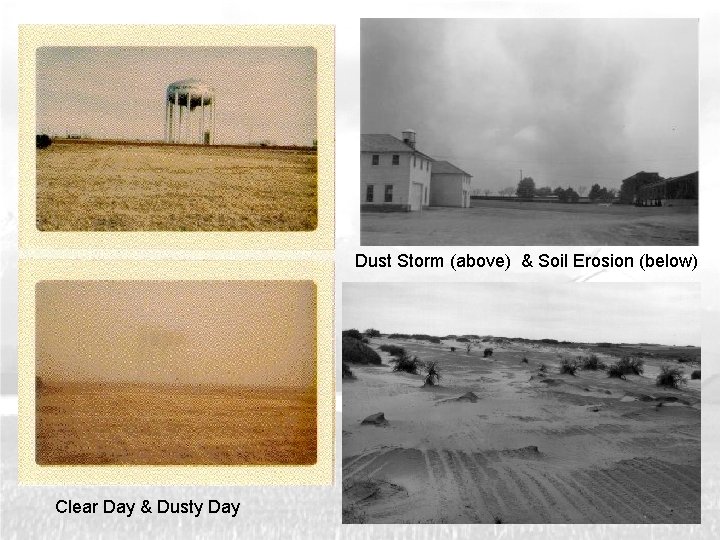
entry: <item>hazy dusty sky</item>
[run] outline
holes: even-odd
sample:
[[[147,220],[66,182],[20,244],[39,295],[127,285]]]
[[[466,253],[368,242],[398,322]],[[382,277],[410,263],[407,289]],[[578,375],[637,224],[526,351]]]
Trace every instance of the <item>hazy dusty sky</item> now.
[[[659,343],[673,345],[700,345],[701,314],[700,309],[700,287],[694,284],[603,283],[562,284],[497,283],[344,283],[343,288],[343,328],[377,329],[384,333],[424,333],[432,335],[471,334],[538,339],[545,338],[584,342]]]
[[[47,379],[198,383],[218,383],[251,385],[315,386],[315,286],[308,281],[47,281],[38,284],[36,290],[36,346],[38,373]]]
[[[363,133],[389,133],[399,137],[403,128],[416,129],[418,149],[435,158],[449,160],[474,176],[472,188],[496,190],[518,184],[520,172],[535,179],[537,186],[575,186],[596,183],[609,187],[619,187],[621,180],[641,170],[658,172],[666,178],[698,170],[698,22],[691,19],[642,20],[585,19],[383,20],[364,19],[361,24],[361,112]]]
[[[216,143],[244,143],[268,140],[276,144],[310,145],[316,136],[316,56],[314,48],[258,47],[174,47],[45,47],[37,50],[37,132],[51,134],[86,133],[92,137],[135,139],[163,139],[165,118],[164,95],[170,82],[191,78],[199,79],[216,90]]]

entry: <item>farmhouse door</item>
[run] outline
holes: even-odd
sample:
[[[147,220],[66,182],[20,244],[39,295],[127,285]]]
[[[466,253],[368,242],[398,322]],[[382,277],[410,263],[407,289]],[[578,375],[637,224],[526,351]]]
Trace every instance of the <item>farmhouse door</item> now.
[[[411,184],[410,197],[410,206],[412,211],[421,210],[422,208],[423,186],[421,183],[414,182]]]

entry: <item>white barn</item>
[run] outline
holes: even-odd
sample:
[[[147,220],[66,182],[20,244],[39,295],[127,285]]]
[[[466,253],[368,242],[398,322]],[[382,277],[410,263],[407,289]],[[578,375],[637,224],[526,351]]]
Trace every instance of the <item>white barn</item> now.
[[[430,203],[433,206],[438,206],[468,208],[470,207],[470,184],[472,176],[454,165],[446,161],[434,161],[432,169],[431,180]]]
[[[415,148],[415,131],[407,130],[402,133],[402,140],[388,134],[361,134],[361,210],[388,211],[417,211],[430,204],[430,192],[432,159]]]

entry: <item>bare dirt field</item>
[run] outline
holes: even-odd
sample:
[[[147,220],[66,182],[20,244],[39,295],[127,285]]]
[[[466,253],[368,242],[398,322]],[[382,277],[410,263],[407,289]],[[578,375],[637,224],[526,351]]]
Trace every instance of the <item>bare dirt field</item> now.
[[[442,377],[439,386],[423,386],[423,376],[391,371],[388,354],[382,353],[383,366],[350,364],[356,379],[343,379],[343,521],[347,523],[700,523],[700,381],[688,377],[700,365],[673,363],[668,355],[646,356],[643,375],[626,375],[627,380],[609,377],[605,371],[578,370],[575,376],[559,373],[561,359],[589,353],[589,349],[512,341],[491,344],[494,355],[483,359],[484,344],[467,354],[464,344],[445,341],[441,344],[409,340],[370,339],[372,348],[392,342],[425,361],[437,361]],[[678,389],[655,386],[655,377],[666,363],[683,369],[689,381]],[[382,411],[388,425],[362,425],[363,418]],[[470,392],[477,396],[477,401],[456,399]],[[601,359],[610,364],[619,358],[600,353]],[[543,376],[539,369],[541,363],[548,368]],[[678,346],[678,358],[686,350]]]
[[[78,464],[127,464],[142,465],[197,464],[208,465],[259,465],[312,464],[316,462],[316,392],[296,389],[246,388],[94,383],[58,383],[39,388],[36,403],[36,462],[41,465]]]
[[[690,206],[637,208],[631,205],[602,206],[593,204],[567,204],[474,200],[470,209],[448,208],[428,208],[420,212],[396,213],[361,213],[361,245],[615,245],[698,245],[698,208]]]
[[[117,142],[84,142],[56,140],[50,147],[37,151],[37,228],[42,231],[311,231],[317,227],[317,157],[315,151],[192,145],[136,144]]]

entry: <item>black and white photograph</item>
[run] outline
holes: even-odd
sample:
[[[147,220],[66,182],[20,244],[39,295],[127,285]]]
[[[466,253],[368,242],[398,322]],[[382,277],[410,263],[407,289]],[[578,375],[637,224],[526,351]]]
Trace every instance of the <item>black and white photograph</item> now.
[[[342,523],[577,523],[701,523],[701,406],[700,289],[697,284],[581,283],[576,284],[488,283],[343,283],[342,332]]]
[[[361,102],[360,221],[362,245],[698,245],[698,19],[362,19],[361,24]]]

